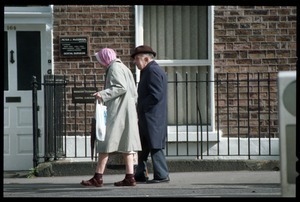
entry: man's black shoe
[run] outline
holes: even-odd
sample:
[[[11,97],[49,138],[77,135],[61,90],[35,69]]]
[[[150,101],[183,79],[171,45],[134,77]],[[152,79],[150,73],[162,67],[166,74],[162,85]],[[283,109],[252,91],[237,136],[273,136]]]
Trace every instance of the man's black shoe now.
[[[149,180],[145,183],[168,183],[170,180],[170,178],[168,177],[164,179],[157,179]]]
[[[149,178],[147,177],[135,177],[135,181],[138,182],[147,182]]]

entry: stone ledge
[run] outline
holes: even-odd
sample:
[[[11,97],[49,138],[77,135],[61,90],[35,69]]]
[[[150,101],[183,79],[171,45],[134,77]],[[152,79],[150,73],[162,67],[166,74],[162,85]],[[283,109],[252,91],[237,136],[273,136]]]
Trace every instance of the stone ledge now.
[[[280,162],[277,160],[168,160],[168,164],[170,172],[190,172],[213,171],[239,171],[243,170],[254,171],[279,171],[280,167]],[[53,161],[39,164],[36,169],[37,169],[38,177],[63,176],[69,176],[90,175],[95,172],[96,164],[98,164],[94,161],[90,162],[81,162],[59,161]],[[105,172],[105,174],[123,174],[125,170],[125,165],[107,165]],[[151,161],[148,163],[149,173],[152,173]]]

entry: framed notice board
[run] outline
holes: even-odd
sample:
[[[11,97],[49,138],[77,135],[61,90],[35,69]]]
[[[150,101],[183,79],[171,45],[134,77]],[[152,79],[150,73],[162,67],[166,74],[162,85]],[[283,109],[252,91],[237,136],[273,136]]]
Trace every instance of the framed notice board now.
[[[70,57],[77,56],[89,56],[89,47],[88,43],[89,39],[88,36],[61,36],[59,37],[60,51],[60,55],[63,56],[72,56]]]
[[[72,88],[72,102],[75,103],[94,103],[95,101],[95,96],[92,95],[96,92],[98,92],[98,88],[96,87],[76,87]]]

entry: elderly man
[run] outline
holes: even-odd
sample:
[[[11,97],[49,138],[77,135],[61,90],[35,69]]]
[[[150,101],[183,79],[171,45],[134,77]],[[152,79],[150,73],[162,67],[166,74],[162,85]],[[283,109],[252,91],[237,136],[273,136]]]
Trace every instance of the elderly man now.
[[[137,106],[138,116],[138,122],[140,137],[143,150],[138,152],[138,164],[135,173],[135,179],[137,182],[158,183],[170,181],[168,168],[164,152],[163,150],[165,147],[167,131],[167,78],[166,74],[160,66],[155,62],[154,58],[156,55],[152,48],[146,45],[142,45],[135,48],[135,49],[131,56],[133,59],[135,64],[141,72],[140,73],[140,80],[138,86],[138,102]],[[147,161],[150,152],[153,169],[153,179],[148,181]]]

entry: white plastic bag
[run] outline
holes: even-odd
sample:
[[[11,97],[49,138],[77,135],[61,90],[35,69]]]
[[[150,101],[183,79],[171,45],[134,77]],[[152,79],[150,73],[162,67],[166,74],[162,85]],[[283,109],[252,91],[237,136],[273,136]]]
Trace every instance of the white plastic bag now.
[[[103,103],[97,100],[96,103],[95,117],[96,121],[96,137],[98,141],[104,141],[106,133],[106,123],[107,111],[106,106],[103,105]]]

